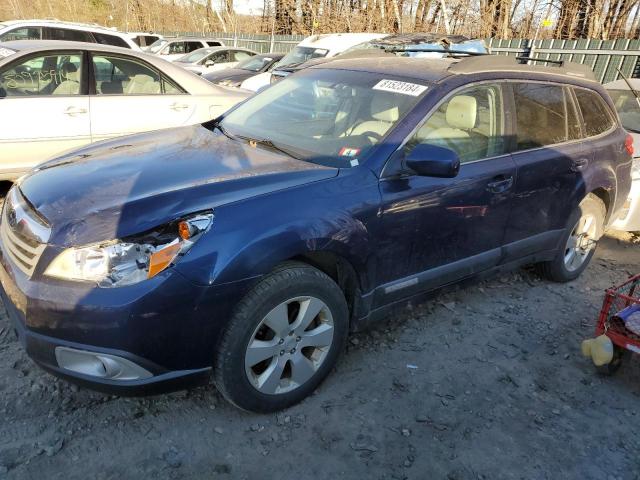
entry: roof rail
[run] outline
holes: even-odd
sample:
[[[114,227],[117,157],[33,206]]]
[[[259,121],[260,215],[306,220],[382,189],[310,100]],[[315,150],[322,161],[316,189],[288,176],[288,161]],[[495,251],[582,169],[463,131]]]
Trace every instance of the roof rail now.
[[[518,57],[499,55],[486,55],[484,56],[471,56],[462,59],[449,67],[449,72],[455,74],[469,74],[485,72],[506,71],[529,72],[541,72],[559,75],[563,75],[596,81],[595,76],[591,68],[586,65],[570,62],[555,60],[549,60],[526,57]],[[527,63],[520,63],[523,61],[529,62],[529,61],[549,63],[555,66],[549,66],[531,65]]]

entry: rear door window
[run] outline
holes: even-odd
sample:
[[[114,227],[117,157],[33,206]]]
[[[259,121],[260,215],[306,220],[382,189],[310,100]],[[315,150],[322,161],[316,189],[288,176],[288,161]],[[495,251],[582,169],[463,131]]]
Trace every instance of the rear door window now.
[[[207,41],[205,42],[209,47],[223,46],[221,42],[217,41]]]
[[[570,137],[566,101],[565,89],[561,86],[542,83],[514,83],[513,89],[516,111],[517,139],[517,150],[524,150],[543,147],[568,141]],[[571,136],[575,135],[574,129]]]
[[[93,36],[88,31],[77,30],[64,28],[44,27],[43,32],[43,36],[45,39],[56,40],[71,41],[95,43]]]
[[[231,62],[239,62],[251,57],[254,54],[244,51],[232,51],[231,54]]]
[[[201,42],[197,41],[187,41],[189,42],[184,42],[185,44],[185,53],[189,53],[204,47],[204,46]]]
[[[607,107],[601,97],[597,94],[588,90],[579,88],[574,88],[574,93],[581,112],[586,136],[594,136],[605,132],[613,126],[613,120]]]

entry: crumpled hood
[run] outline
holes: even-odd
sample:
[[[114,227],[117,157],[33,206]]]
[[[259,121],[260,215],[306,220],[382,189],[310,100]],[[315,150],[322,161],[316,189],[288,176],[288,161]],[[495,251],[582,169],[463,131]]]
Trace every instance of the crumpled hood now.
[[[199,125],[124,137],[95,144],[43,164],[20,181],[20,189],[26,198],[52,226],[50,243],[63,246],[87,244],[140,233],[186,214],[216,207],[220,205],[336,176],[339,170],[296,160],[285,155],[235,140]]]

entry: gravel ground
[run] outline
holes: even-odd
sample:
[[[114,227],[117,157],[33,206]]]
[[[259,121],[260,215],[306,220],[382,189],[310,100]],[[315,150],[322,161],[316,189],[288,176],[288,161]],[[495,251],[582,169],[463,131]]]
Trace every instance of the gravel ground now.
[[[579,354],[580,341],[592,334],[605,288],[640,270],[640,249],[635,238],[625,234],[605,237],[590,267],[578,281],[563,285],[546,282],[526,269],[444,293],[423,304],[408,307],[374,331],[353,336],[336,370],[312,397],[283,413],[259,416],[238,411],[226,403],[213,387],[142,399],[119,398],[80,389],[40,371],[23,352],[3,314],[0,323],[0,478],[68,479],[191,478],[203,479],[338,478],[381,479],[640,479],[640,404],[640,363],[634,357],[612,378],[598,376],[590,362]]]

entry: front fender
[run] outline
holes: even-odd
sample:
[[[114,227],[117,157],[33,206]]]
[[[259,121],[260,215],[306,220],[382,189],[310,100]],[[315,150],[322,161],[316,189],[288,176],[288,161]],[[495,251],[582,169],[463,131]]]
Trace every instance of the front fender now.
[[[199,284],[223,284],[263,275],[271,271],[278,264],[292,258],[315,252],[329,252],[343,258],[350,263],[358,275],[362,288],[369,288],[372,260],[375,250],[374,237],[371,232],[378,220],[377,212],[380,200],[376,177],[368,170],[362,169],[360,174],[350,172],[331,179],[216,208],[213,227],[176,266],[182,274]]]

